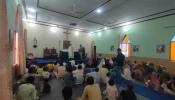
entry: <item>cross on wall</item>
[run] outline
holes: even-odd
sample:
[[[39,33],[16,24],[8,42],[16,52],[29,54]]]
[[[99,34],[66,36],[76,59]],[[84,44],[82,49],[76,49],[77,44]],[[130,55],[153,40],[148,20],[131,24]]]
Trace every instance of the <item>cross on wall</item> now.
[[[69,31],[67,30],[67,31],[62,33],[66,34],[66,41],[68,41],[68,35],[72,33],[67,32]]]

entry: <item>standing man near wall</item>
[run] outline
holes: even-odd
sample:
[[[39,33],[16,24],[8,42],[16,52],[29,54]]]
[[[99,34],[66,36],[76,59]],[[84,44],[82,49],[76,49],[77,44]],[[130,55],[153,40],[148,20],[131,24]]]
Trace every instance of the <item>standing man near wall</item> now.
[[[122,69],[124,62],[125,58],[124,53],[123,55],[120,48],[118,48],[117,51],[118,54],[116,58],[117,68],[116,69],[117,77],[117,81],[120,82],[121,80],[121,75]]]

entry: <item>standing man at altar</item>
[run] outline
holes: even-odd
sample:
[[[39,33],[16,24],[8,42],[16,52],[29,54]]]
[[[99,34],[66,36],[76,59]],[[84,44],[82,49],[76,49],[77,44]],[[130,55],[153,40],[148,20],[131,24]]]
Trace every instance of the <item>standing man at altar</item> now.
[[[80,55],[80,59],[83,59],[85,55],[85,49],[80,43],[80,47],[79,50],[78,50]]]
[[[72,45],[70,44],[69,48],[68,49],[68,55],[70,60],[72,60],[74,57],[74,53]]]

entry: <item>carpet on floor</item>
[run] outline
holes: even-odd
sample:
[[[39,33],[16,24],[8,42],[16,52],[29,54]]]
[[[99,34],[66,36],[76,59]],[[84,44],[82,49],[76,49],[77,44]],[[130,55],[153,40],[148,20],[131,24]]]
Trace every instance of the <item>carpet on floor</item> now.
[[[124,88],[125,88],[127,84],[129,84],[133,86],[134,88],[134,92],[151,100],[175,100],[175,96],[163,94],[164,93],[159,92],[143,86],[137,84],[130,81],[124,80],[122,80],[120,84],[118,82],[117,85],[118,85]]]

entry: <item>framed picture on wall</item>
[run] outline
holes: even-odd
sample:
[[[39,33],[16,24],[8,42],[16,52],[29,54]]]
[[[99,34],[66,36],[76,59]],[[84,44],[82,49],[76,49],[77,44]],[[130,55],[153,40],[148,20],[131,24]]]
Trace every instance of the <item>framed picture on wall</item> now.
[[[165,45],[164,44],[160,44],[156,46],[156,53],[164,53],[165,51]]]
[[[139,45],[133,45],[133,52],[139,52]]]
[[[114,45],[111,45],[110,50],[113,51],[114,51]]]

